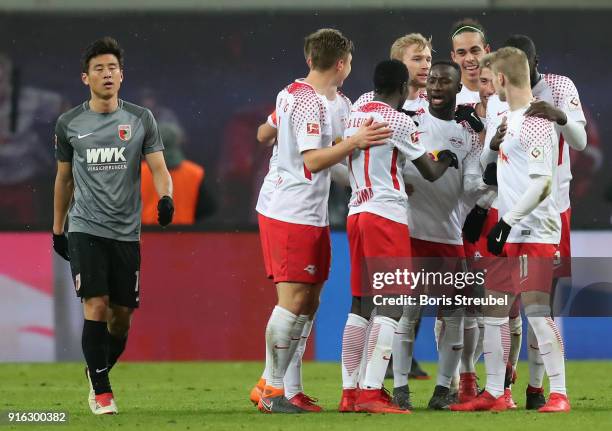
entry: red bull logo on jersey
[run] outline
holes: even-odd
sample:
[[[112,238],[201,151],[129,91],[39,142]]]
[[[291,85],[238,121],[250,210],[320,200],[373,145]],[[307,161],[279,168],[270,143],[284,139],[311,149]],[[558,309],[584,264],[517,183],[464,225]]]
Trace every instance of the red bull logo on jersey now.
[[[499,149],[499,153],[498,160],[503,163],[509,163],[509,159],[507,155],[506,155],[501,147]]]
[[[128,141],[131,137],[131,125],[119,125],[118,128],[118,132],[119,138],[123,141]]]

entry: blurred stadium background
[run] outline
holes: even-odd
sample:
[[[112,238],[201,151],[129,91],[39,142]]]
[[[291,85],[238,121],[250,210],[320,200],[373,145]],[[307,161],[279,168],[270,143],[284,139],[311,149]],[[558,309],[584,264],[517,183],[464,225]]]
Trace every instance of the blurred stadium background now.
[[[589,144],[585,153],[573,154],[572,243],[574,256],[612,257],[612,109],[611,98],[612,0],[365,0],[153,1],[0,0],[0,362],[71,361],[82,359],[80,344],[82,313],[71,282],[68,265],[51,251],[52,191],[55,172],[52,141],[54,123],[60,112],[85,100],[89,94],[80,81],[79,59],[81,51],[95,38],[112,34],[126,50],[125,76],[121,97],[150,107],[160,123],[178,129],[184,156],[204,167],[203,208],[194,224],[178,226],[162,231],[151,226],[143,233],[142,306],[135,318],[124,360],[262,360],[264,356],[263,330],[275,297],[271,283],[264,278],[254,206],[271,150],[255,143],[255,130],[273,108],[276,94],[283,86],[307,72],[301,51],[303,36],[320,27],[338,27],[356,43],[353,70],[343,90],[352,100],[369,89],[373,65],[387,57],[392,40],[411,31],[433,36],[435,59],[448,59],[450,48],[448,32],[453,21],[468,16],[482,21],[494,50],[510,33],[528,34],[535,40],[540,57],[540,71],[568,75],[577,85],[588,119]],[[346,190],[333,189],[330,210],[334,228],[332,276],[327,285],[307,358],[334,361],[339,359],[341,333],[349,302],[347,241],[343,231],[346,209]],[[612,359],[612,343],[601,343],[612,331],[612,318],[567,318],[562,320],[568,359]],[[612,265],[597,265],[574,276],[575,285],[612,280]],[[426,321],[415,349],[420,360],[435,360],[434,343]]]

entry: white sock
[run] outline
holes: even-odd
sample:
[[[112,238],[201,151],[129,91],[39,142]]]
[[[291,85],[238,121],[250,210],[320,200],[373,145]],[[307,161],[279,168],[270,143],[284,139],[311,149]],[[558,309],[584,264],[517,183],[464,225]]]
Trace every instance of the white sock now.
[[[436,318],[434,328],[434,334],[436,346],[436,350],[439,350],[439,342],[443,326],[443,320],[440,318]]]
[[[364,348],[362,354],[359,370],[359,381],[358,385],[360,388],[364,388],[364,383],[366,372],[366,368],[368,363],[369,353],[371,349],[369,343],[370,333],[373,326],[374,318],[376,315],[376,308],[374,308],[371,313],[370,318],[368,322],[368,326],[366,328],[364,344]]]
[[[267,341],[267,336],[264,337],[266,346],[265,351],[265,367],[263,372],[262,377],[266,382],[270,380],[271,376],[272,360],[272,351]],[[273,313],[272,312],[268,321],[267,326],[269,326],[272,318]],[[266,331],[267,334],[267,328]]]
[[[308,315],[299,315],[297,319],[291,334],[291,341],[292,347],[289,352],[293,351],[290,362],[284,377],[285,397],[288,399],[303,391],[302,374],[302,359],[305,351],[306,343],[312,328],[313,322]]]
[[[266,343],[271,352],[272,357],[271,364],[270,377],[265,384],[278,388],[283,388],[283,379],[291,359],[290,351],[291,337],[291,332],[298,317],[289,311],[277,305],[273,310],[266,329]]]
[[[487,374],[486,387],[487,392],[497,398],[504,394],[504,385],[506,366],[503,356],[502,331],[502,326],[508,322],[508,318],[484,317],[484,335],[483,344],[485,365]]]
[[[457,310],[447,317],[441,317],[444,323],[438,343],[438,355],[439,353],[438,368],[437,385],[443,386],[447,388],[451,388],[451,382],[457,372],[463,348],[463,334],[464,328],[463,323],[462,310]]]
[[[500,330],[503,352],[503,360],[505,367],[508,362],[511,345],[511,338],[508,320],[501,326]]]
[[[544,363],[545,368],[549,378],[550,386],[550,392],[555,393],[566,394],[565,376],[564,349],[562,339],[552,318],[535,315],[528,312],[530,306],[526,306],[525,309],[530,326],[532,327],[537,339],[541,358]],[[550,316],[550,309],[548,313]]]
[[[531,325],[528,325],[528,356],[529,378],[529,385],[534,388],[542,388],[545,370],[544,363],[542,360],[539,349],[537,337],[536,336]]]
[[[479,332],[478,325],[476,317],[464,317],[464,347],[462,351],[460,369],[460,373],[475,373],[474,356],[478,342]]]
[[[397,329],[397,323],[394,319],[383,316],[376,316],[374,319],[368,342],[368,356],[363,389],[381,389],[392,352],[392,347],[394,335]]]
[[[515,318],[509,318],[509,326],[511,338],[511,343],[509,357],[509,361],[515,371],[518,361],[521,347],[522,339],[522,319],[520,314]]]
[[[420,313],[420,306],[404,306],[403,313],[398,323],[397,330],[394,337],[392,350],[394,383],[395,388],[408,385],[408,377],[411,367],[413,354],[416,324]]]
[[[366,332],[369,322],[364,318],[353,313],[349,313],[344,329],[342,343],[342,375],[343,389],[353,389],[357,387],[359,376],[359,369],[364,349]]]
[[[484,317],[480,316],[481,317],[477,317],[478,327],[478,339],[474,356],[473,364],[477,364],[481,357],[483,353],[484,330]]]

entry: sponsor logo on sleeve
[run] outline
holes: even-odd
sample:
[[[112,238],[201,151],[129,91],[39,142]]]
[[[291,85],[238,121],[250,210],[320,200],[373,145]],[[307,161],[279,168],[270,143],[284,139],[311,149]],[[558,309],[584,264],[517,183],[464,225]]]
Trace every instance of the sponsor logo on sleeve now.
[[[129,125],[119,125],[118,128],[118,132],[119,138],[123,141],[128,141],[131,137],[132,133],[131,129],[131,125],[127,124]]]
[[[582,108],[578,97],[576,96],[575,96],[571,98],[568,103],[568,109],[572,111],[574,111]]]
[[[320,125],[317,123],[307,123],[306,128],[306,134],[309,136],[319,136],[320,134]]]
[[[416,132],[411,133],[411,135],[410,135],[412,143],[415,144],[419,142],[419,136],[425,132],[418,131],[414,131]]]
[[[538,162],[540,163],[544,161],[544,154],[543,147],[541,146],[535,146],[529,151],[531,161]]]

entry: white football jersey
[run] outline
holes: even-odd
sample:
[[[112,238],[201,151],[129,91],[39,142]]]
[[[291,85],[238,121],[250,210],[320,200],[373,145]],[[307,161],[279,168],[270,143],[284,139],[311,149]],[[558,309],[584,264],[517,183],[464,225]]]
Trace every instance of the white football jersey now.
[[[330,173],[328,168],[314,174],[306,168],[302,154],[304,151],[328,147],[332,145],[333,135],[329,103],[323,95],[318,94],[312,86],[301,80],[297,80],[284,89],[277,96],[276,107],[278,130],[278,176],[275,189],[268,207],[268,217],[285,222],[323,227],[328,225],[328,201],[330,186]]]
[[[516,205],[529,185],[531,175],[547,175],[552,177],[553,185],[556,180],[558,153],[557,139],[553,124],[549,121],[534,117],[524,117],[527,107],[508,112],[507,131],[499,150],[497,165],[498,195],[498,209],[500,218]],[[558,244],[560,240],[561,224],[559,212],[555,198],[557,187],[551,187],[551,194],[547,197],[528,215],[520,222],[513,226],[507,241],[511,243],[537,243]]]
[[[486,133],[483,147],[483,151],[491,151],[489,148],[491,141],[496,133],[497,132],[497,128],[508,115],[509,109],[507,102],[502,102],[497,94],[490,96],[487,102],[487,107],[485,123]],[[498,209],[498,202],[496,197],[491,206],[492,208]],[[483,164],[482,168],[483,170],[487,167]]]
[[[568,77],[551,74],[543,74],[541,79],[532,89],[533,94],[536,99],[545,101],[564,112],[567,116],[568,120],[572,120],[580,123],[586,127],[586,120],[582,108],[577,90],[573,82]],[[565,142],[561,133],[559,125],[555,124],[555,129],[558,137],[559,153],[557,176],[557,183],[558,191],[556,199],[559,210],[563,212],[570,207],[570,200],[569,196],[570,184],[572,177],[570,163],[569,147]]]
[[[421,90],[418,94],[417,98],[413,99],[406,99],[406,100],[402,108],[409,111],[419,112],[427,110],[429,104],[427,99],[427,95],[425,90]],[[370,102],[374,99],[374,92],[372,91],[362,94],[357,100],[353,106],[353,109],[357,110],[360,106]]]
[[[331,121],[333,142],[337,143],[342,139],[344,131],[351,109],[351,101],[343,94],[339,91],[336,98],[332,101],[328,101]],[[277,163],[278,157],[278,145],[274,144],[271,157],[269,161],[269,169],[264,179],[259,195],[256,207],[256,211],[261,214],[267,216],[267,210],[278,179]],[[268,116],[267,122],[272,128],[277,128],[276,110]]]
[[[409,199],[409,226],[412,237],[427,241],[458,245],[462,245],[463,206],[462,202],[463,186],[463,178],[467,175],[480,175],[481,171],[479,159],[482,147],[478,135],[467,125],[459,124],[453,120],[447,121],[436,118],[427,111],[413,118],[419,124],[418,129],[419,140],[427,152],[435,158],[438,151],[449,150],[457,155],[459,162],[459,169],[449,168],[442,177],[433,182],[425,180],[413,164],[407,164],[404,173],[405,181],[413,186],[414,190]]]
[[[384,145],[374,146],[364,150],[356,150],[348,156],[349,175],[352,193],[349,205],[349,215],[365,212],[369,212],[399,223],[407,224],[407,197],[402,172],[407,161],[415,160],[425,154],[425,149],[420,145],[416,126],[410,117],[382,102],[374,101],[360,105],[351,115],[345,133],[345,138],[352,136],[366,120],[372,117],[375,122],[386,122],[393,133],[391,137]]]
[[[461,91],[457,94],[456,101],[456,105],[467,104],[475,104],[480,103],[480,95],[478,91],[473,91],[468,89],[467,86],[463,85]]]
[[[278,151],[278,145],[276,142],[272,148],[272,154],[269,163],[269,169],[263,181],[258,198],[256,206],[256,211],[262,215],[267,216],[268,206],[275,188],[278,177],[277,167]],[[276,110],[268,116],[267,124],[276,129],[277,128],[276,117]]]

